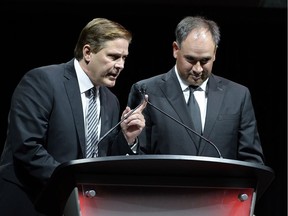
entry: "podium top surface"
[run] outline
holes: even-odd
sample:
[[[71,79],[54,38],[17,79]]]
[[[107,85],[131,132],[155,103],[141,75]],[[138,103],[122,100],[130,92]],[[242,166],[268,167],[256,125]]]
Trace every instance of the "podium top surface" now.
[[[146,177],[148,176],[153,178],[162,176],[169,177],[178,177],[196,179],[215,179],[225,180],[234,179],[254,179],[256,183],[258,196],[261,196],[270,184],[274,178],[274,173],[272,169],[264,165],[241,161],[228,159],[209,157],[174,155],[130,155],[128,156],[113,156],[75,160],[64,163],[57,168],[53,174],[52,178],[61,179],[66,176],[72,175],[78,181],[87,181],[89,184],[88,178],[91,181],[97,180],[98,177],[104,175],[114,176],[118,179],[126,175],[129,176],[139,176],[139,178]],[[82,176],[82,180],[76,178],[78,176]]]
[[[152,173],[156,170],[156,173],[167,173],[180,174],[185,173],[186,175],[195,174],[195,171],[200,171],[201,174],[204,170],[214,171],[219,174],[219,170],[226,168],[241,169],[247,171],[251,170],[258,171],[262,173],[268,173],[268,175],[274,175],[273,170],[269,167],[264,165],[242,161],[229,159],[211,157],[178,155],[129,155],[127,156],[111,156],[95,158],[89,158],[74,160],[61,164],[55,171],[55,175],[59,170],[68,169],[68,167],[72,167],[78,171],[85,172],[93,171],[93,173],[102,172],[124,173],[128,172],[129,173],[133,172],[142,174],[147,172]],[[111,165],[113,166],[112,170],[107,168]],[[235,172],[236,175],[240,172]],[[134,171],[129,170],[130,168]]]
[[[60,196],[59,200],[65,200],[76,185],[82,184],[131,185],[160,186],[173,186],[220,187],[235,187],[254,188],[257,193],[257,198],[261,197],[274,179],[274,173],[272,169],[264,165],[235,160],[210,157],[175,155],[129,155],[127,156],[110,156],[104,157],[73,160],[62,164],[56,168],[48,184],[38,202],[40,208],[48,203],[45,200],[50,197]]]

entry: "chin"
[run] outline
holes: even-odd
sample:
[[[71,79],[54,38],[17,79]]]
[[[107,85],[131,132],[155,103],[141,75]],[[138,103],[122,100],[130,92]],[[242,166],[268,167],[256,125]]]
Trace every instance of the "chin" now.
[[[110,88],[115,86],[116,82],[114,81],[108,81],[110,82],[106,82],[105,85]]]

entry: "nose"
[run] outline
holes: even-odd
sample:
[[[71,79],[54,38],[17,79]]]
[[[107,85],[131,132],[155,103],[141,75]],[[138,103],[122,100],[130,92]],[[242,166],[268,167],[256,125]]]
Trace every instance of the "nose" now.
[[[116,61],[115,66],[115,67],[119,69],[123,69],[124,68],[125,60],[122,58],[120,58]]]
[[[204,71],[203,70],[203,68],[200,62],[201,61],[197,61],[197,63],[193,65],[193,71],[200,72]]]

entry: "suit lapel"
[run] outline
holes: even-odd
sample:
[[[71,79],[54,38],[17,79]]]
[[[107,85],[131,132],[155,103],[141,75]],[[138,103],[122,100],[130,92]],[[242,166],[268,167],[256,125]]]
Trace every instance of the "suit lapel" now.
[[[102,87],[101,86],[99,90],[101,109],[101,114],[100,112],[101,118],[101,129],[100,136],[101,138],[104,134],[105,131],[105,133],[110,129],[109,120],[109,115],[107,113],[107,109],[104,108],[108,106],[107,98],[108,100],[108,97]]]
[[[213,75],[211,75],[208,82],[208,92],[207,109],[204,129],[203,136],[209,139],[209,135],[210,136],[218,115],[220,111],[220,108],[224,98],[225,86],[223,86],[221,82],[218,78]],[[203,144],[203,140],[199,150],[200,156],[203,149],[204,151],[206,145]]]
[[[176,76],[175,71],[173,68],[167,75],[164,79],[164,80],[163,84],[159,86],[162,92],[166,97],[168,101],[173,108],[178,117],[183,124],[190,128],[194,130],[194,126],[190,117],[189,111],[187,105],[186,107],[186,102],[184,98],[183,93],[178,80]],[[191,131],[187,129],[187,134],[188,132],[190,139],[191,137],[191,142],[197,143],[196,144],[196,148],[198,149],[199,148],[198,143],[196,140],[198,140],[198,137],[195,137]],[[178,104],[184,104],[182,105],[178,106],[180,105]],[[179,124],[177,123],[175,122],[175,124]]]
[[[71,109],[73,113],[75,125],[77,132],[79,140],[82,153],[84,156],[85,148],[85,133],[84,126],[83,121],[84,123],[83,111],[81,98],[80,91],[76,75],[76,72],[74,68],[73,61],[72,59],[67,65],[67,67],[65,67],[65,71],[64,76],[66,78],[64,82],[68,99],[70,103]]]

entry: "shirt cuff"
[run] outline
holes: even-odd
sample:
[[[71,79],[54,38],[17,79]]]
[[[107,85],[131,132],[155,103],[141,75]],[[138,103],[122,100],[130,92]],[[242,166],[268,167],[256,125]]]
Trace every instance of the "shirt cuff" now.
[[[131,145],[129,142],[128,144],[132,151],[135,153],[137,152],[138,142],[139,144],[138,138],[137,136],[133,144],[132,142]]]

